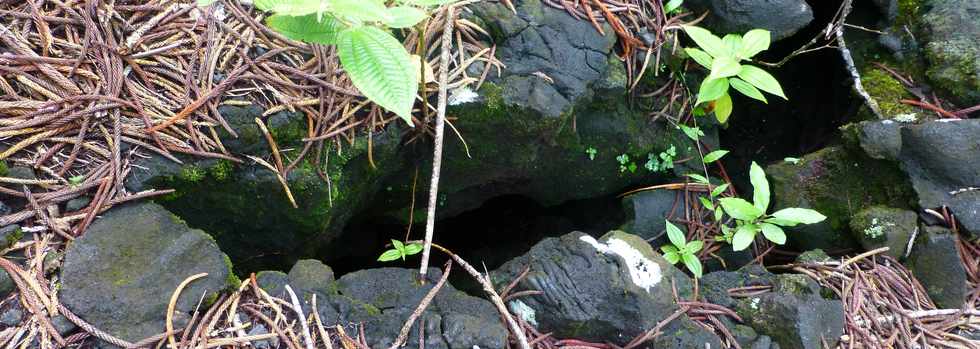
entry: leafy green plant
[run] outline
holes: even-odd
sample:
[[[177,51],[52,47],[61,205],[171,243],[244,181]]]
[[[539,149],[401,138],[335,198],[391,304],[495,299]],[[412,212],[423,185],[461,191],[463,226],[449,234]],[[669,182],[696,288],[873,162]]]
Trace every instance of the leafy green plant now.
[[[683,4],[684,0],[671,0],[664,4],[664,13],[669,14],[675,13],[676,12],[680,12],[680,8]]]
[[[397,0],[389,8],[384,0],[253,0],[256,8],[274,13],[265,20],[267,25],[288,38],[306,42],[336,46],[340,62],[355,87],[374,103],[394,113],[411,125],[411,112],[417,93],[421,68],[421,61],[409,54],[402,44],[388,29],[411,27],[427,18],[429,9],[455,0]],[[215,0],[199,0],[198,4],[204,6],[211,4]]]
[[[671,244],[661,246],[661,249],[664,253],[664,257],[670,264],[676,264],[681,260],[697,279],[701,277],[703,272],[702,265],[696,254],[699,251],[703,248],[703,241],[697,240],[687,242],[685,235],[680,229],[669,221],[665,220],[668,239]]]
[[[674,160],[677,154],[675,145],[671,144],[669,148],[658,154],[652,153],[648,154],[648,160],[644,167],[651,172],[665,172],[670,169],[674,169]]]
[[[378,261],[385,262],[394,261],[400,259],[404,261],[406,257],[420,253],[423,249],[422,244],[416,243],[405,244],[398,240],[391,240],[393,248],[386,251],[379,256]]]
[[[619,172],[622,173],[626,172],[627,170],[632,173],[636,171],[637,167],[636,163],[631,160],[628,154],[623,153],[615,158],[619,164]]]
[[[588,156],[590,160],[594,160],[598,152],[596,148],[592,147],[588,147],[585,152]]]
[[[695,105],[700,106],[704,103],[712,103],[715,115],[720,123],[726,122],[732,111],[732,102],[729,93],[729,87],[751,98],[767,103],[766,99],[760,90],[786,99],[779,82],[771,75],[762,69],[742,62],[769,48],[771,36],[768,30],[756,29],[748,31],[745,35],[729,34],[719,38],[706,29],[694,26],[684,26],[683,29],[699,48],[685,48],[685,52],[696,62],[710,71],[709,75],[701,82]]]
[[[800,224],[812,224],[822,221],[827,218],[815,210],[800,208],[786,208],[766,215],[770,201],[770,193],[769,184],[763,169],[753,161],[750,168],[750,181],[753,187],[753,199],[751,203],[743,199],[734,197],[725,197],[718,200],[725,213],[736,221],[734,232],[729,229],[723,229],[725,235],[723,239],[730,241],[735,251],[745,250],[753,241],[756,235],[761,232],[766,239],[774,243],[781,245],[785,243],[787,237],[781,227],[791,227]]]

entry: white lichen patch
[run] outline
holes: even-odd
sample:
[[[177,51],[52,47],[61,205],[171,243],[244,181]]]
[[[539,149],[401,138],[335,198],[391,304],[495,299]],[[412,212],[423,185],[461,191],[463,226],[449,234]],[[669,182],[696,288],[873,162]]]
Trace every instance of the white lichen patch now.
[[[589,244],[601,253],[620,256],[624,260],[629,272],[632,282],[639,287],[649,292],[651,287],[655,286],[661,281],[663,276],[659,265],[647,258],[638,250],[625,241],[618,239],[609,239],[607,243],[601,243],[591,236],[586,235],[579,238],[580,240]]]
[[[453,91],[449,97],[447,103],[448,105],[453,106],[469,103],[476,101],[479,96],[476,92],[471,89],[467,87],[462,87]]]
[[[761,300],[760,298],[752,298],[750,303],[750,307],[754,310],[758,310],[759,308],[759,304]]]
[[[873,218],[869,227],[864,230],[864,234],[873,239],[877,238],[885,234],[885,229],[896,226],[894,223],[886,222],[880,222],[877,218]]]
[[[892,119],[898,122],[905,123],[913,123],[919,120],[915,113],[905,113],[903,114],[899,114],[894,116]]]
[[[538,324],[536,320],[536,314],[535,310],[523,302],[519,300],[515,300],[510,302],[509,303],[509,307],[512,312],[526,322],[536,327]]]

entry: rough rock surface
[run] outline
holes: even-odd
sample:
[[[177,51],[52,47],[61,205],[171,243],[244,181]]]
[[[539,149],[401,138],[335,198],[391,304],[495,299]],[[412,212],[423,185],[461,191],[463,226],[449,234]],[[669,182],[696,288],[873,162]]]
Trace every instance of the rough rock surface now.
[[[923,226],[906,263],[912,273],[925,288],[930,297],[939,308],[960,308],[968,296],[966,271],[961,262],[956,244],[957,236],[947,229],[941,227]]]
[[[507,263],[494,272],[494,281],[507,284],[529,266],[531,271],[519,284],[515,290],[541,290],[544,294],[525,297],[508,303],[512,311],[544,332],[553,332],[557,337],[572,338],[601,342],[608,341],[622,344],[655,325],[677,309],[670,286],[675,283],[679,292],[687,295],[690,291],[690,279],[676,268],[668,263],[638,236],[615,231],[598,240],[579,232],[570,233],[558,238],[549,238],[536,245],[525,255]],[[717,348],[718,338],[688,327],[685,318],[664,328],[669,335],[658,337],[656,347],[704,347],[706,342]]]
[[[795,348],[816,349],[823,348],[823,342],[829,343],[833,347],[843,333],[844,325],[844,311],[842,303],[838,300],[826,299],[821,296],[819,285],[805,276],[797,274],[774,275],[755,265],[750,265],[736,272],[715,272],[705,275],[702,281],[704,296],[713,303],[732,308],[757,332],[767,336],[781,348]],[[773,286],[772,291],[758,296],[736,299],[728,295],[727,290],[734,287],[759,286]],[[761,338],[754,344],[764,348],[770,345],[765,339]]]
[[[737,33],[741,34],[749,30],[759,28],[771,31],[774,40],[780,40],[791,36],[809,24],[813,19],[813,12],[807,2],[802,0],[688,0],[683,4],[699,13],[710,11],[707,21],[707,26],[720,36],[729,33]]]
[[[289,285],[299,300],[305,314],[311,314],[314,294],[316,298],[316,304],[321,320],[327,324],[335,324],[341,321],[340,316],[331,304],[331,299],[337,293],[333,270],[328,266],[317,260],[306,259],[297,261],[288,274],[277,271],[263,271],[256,275],[257,283],[260,287],[271,295],[280,297],[284,299],[290,299],[284,286]]]
[[[852,234],[865,250],[871,250],[883,247],[889,247],[888,254],[898,259],[903,258],[912,235],[918,227],[916,213],[910,210],[898,209],[881,206],[873,206],[860,211],[851,218],[850,225]]]
[[[208,235],[202,231],[188,228],[182,221],[162,207],[152,203],[137,203],[113,208],[90,226],[84,236],[75,240],[67,249],[61,276],[60,301],[73,312],[100,329],[128,341],[137,341],[164,331],[167,303],[178,284],[188,277],[200,273],[209,273],[206,277],[193,281],[181,293],[176,306],[177,321],[186,321],[191,311],[206,292],[211,296],[236,282],[227,258]]]
[[[926,74],[934,86],[945,91],[963,107],[980,104],[980,22],[976,19],[980,11],[980,0],[949,0],[947,1],[927,1],[929,10],[922,16],[921,22],[926,60],[929,64]]]

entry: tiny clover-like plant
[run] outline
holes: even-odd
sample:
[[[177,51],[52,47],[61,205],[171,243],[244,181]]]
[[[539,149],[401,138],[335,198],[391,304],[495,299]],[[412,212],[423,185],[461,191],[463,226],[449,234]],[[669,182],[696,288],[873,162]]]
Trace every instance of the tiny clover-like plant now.
[[[695,277],[700,278],[703,272],[701,263],[696,254],[703,246],[703,242],[698,240],[687,242],[684,233],[676,226],[670,222],[665,220],[667,233],[670,244],[661,246],[661,249],[664,253],[664,257],[669,263],[674,264],[682,261],[687,268]]]
[[[750,181],[753,187],[753,203],[740,198],[728,197],[719,199],[720,204],[726,214],[736,220],[734,232],[724,231],[725,240],[730,240],[735,251],[743,250],[749,246],[760,231],[767,240],[780,245],[785,244],[786,236],[781,227],[791,227],[800,224],[812,224],[822,221],[827,218],[815,210],[799,208],[788,208],[777,211],[770,215],[766,214],[770,201],[770,193],[769,184],[763,169],[753,161],[750,168]]]
[[[399,259],[404,260],[409,256],[417,254],[423,250],[423,245],[416,243],[405,244],[398,240],[391,240],[393,248],[386,251],[379,256],[378,261],[385,262],[394,261]]]
[[[592,147],[588,147],[585,152],[588,156],[590,160],[594,160],[598,152],[596,148]]]
[[[671,144],[669,148],[659,154],[649,153],[647,162],[644,166],[648,171],[655,172],[665,172],[674,168],[674,160],[677,154],[675,145]]]
[[[627,170],[632,173],[636,171],[637,167],[636,163],[631,160],[628,154],[623,153],[615,158],[619,164],[619,172],[624,174]]]
[[[720,123],[725,123],[732,112],[732,102],[729,93],[730,87],[751,98],[767,103],[766,97],[759,90],[787,99],[779,83],[772,75],[762,69],[742,62],[769,48],[771,36],[768,30],[756,29],[748,31],[745,35],[729,34],[720,38],[706,29],[694,26],[684,26],[683,29],[699,48],[685,48],[685,52],[697,63],[710,71],[709,75],[701,82],[695,106],[699,106],[703,103],[711,103],[716,117]]]
[[[354,86],[370,100],[381,107],[394,113],[412,126],[411,111],[416,98],[422,61],[413,58],[389,29],[411,27],[427,18],[429,9],[455,0],[395,0],[389,8],[384,0],[254,0],[253,4],[257,9],[274,13],[265,20],[268,26],[288,38],[305,42],[336,46],[341,65],[346,72]],[[197,5],[206,6],[215,0],[199,0]]]

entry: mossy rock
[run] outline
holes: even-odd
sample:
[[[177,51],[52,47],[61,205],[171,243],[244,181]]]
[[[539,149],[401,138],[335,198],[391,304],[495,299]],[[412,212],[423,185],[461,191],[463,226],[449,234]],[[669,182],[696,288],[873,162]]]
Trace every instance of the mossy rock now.
[[[934,303],[941,309],[958,309],[962,307],[970,293],[967,289],[967,272],[961,261],[960,255],[956,245],[959,238],[956,234],[943,227],[931,226],[921,226],[920,231],[909,257],[905,263],[914,276],[922,285]]]
[[[925,0],[925,5],[928,9],[921,18],[925,56],[930,65],[926,74],[934,87],[943,91],[955,102],[962,107],[966,107],[980,104],[980,21],[977,17],[980,12],[980,2],[973,0]]]
[[[781,163],[768,166],[766,171],[771,181],[773,197],[773,211],[789,207],[813,208],[829,218],[817,224],[801,225],[787,229],[790,243],[801,250],[808,250],[818,248],[831,251],[857,247],[857,243],[849,233],[849,222],[852,216],[862,209],[874,205],[885,205],[906,209],[915,204],[915,195],[906,177],[895,163],[869,158],[858,151],[838,146],[832,146],[804,156],[799,164]]]
[[[857,213],[850,222],[852,236],[859,241],[864,249],[869,250],[888,246],[887,254],[898,259],[904,256],[910,239],[917,228],[917,216],[915,212],[903,209],[898,209],[882,206],[871,206]]]

